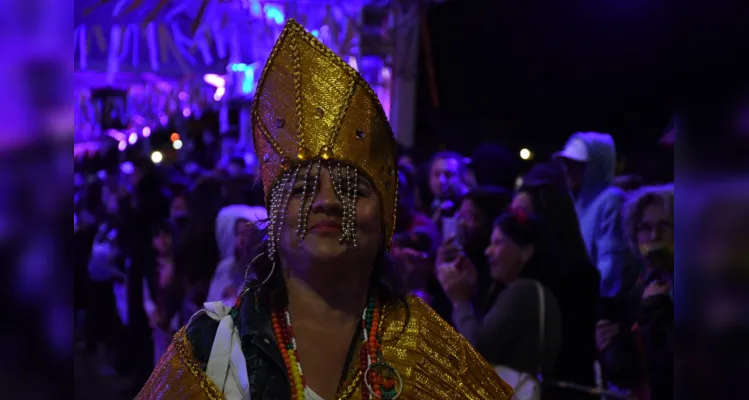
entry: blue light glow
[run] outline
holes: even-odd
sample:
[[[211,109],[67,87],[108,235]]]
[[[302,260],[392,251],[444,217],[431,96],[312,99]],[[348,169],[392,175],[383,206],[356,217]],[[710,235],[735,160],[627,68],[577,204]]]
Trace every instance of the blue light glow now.
[[[258,0],[251,0],[250,3],[250,12],[253,17],[260,17],[262,14],[262,8]]]
[[[281,6],[269,4],[264,5],[264,11],[267,19],[272,21],[278,25],[283,24],[285,19],[284,13]]]
[[[251,66],[244,71],[244,79],[242,85],[241,90],[243,94],[250,94],[254,91],[255,87],[254,74],[254,68]]]
[[[317,30],[312,30],[311,33],[314,37],[319,38],[319,31]]]

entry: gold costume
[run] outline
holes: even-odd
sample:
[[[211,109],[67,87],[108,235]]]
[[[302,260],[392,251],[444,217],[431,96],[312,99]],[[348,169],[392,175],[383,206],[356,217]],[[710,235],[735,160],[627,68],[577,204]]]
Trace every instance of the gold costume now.
[[[386,243],[390,243],[394,231],[398,178],[395,156],[396,143],[382,106],[373,90],[355,70],[292,19],[285,26],[271,52],[258,83],[254,99],[252,114],[253,135],[266,196],[266,204],[270,204],[270,192],[284,170],[291,168],[293,164],[313,159],[334,160],[354,166],[372,182],[381,200]]]
[[[491,366],[472,348],[468,342],[418,297],[410,296],[408,300],[410,316],[402,305],[393,310],[385,309],[385,319],[383,323],[383,354],[385,360],[396,368],[403,379],[403,392],[399,399],[411,400],[464,399],[502,400],[511,398],[512,388],[500,379]],[[174,399],[223,399],[222,395],[204,373],[193,358],[191,346],[187,339],[183,328],[178,333],[138,397],[139,400]],[[359,384],[350,399],[361,399]],[[351,375],[347,383],[353,379]]]
[[[395,140],[385,114],[374,92],[358,73],[294,21],[290,19],[284,28],[270,55],[258,84],[252,111],[253,134],[260,163],[267,204],[271,203],[270,194],[284,172],[305,162],[313,160],[335,161],[355,167],[371,181],[380,198],[386,243],[390,244],[395,224],[398,177],[395,156]],[[512,388],[502,381],[491,366],[472,348],[468,342],[419,298],[411,296],[408,300],[408,311],[404,305],[385,305],[382,323],[382,355],[385,361],[396,369],[403,382],[401,399],[474,399],[499,400],[511,398]],[[220,399],[224,396],[209,379],[195,358],[192,346],[183,327],[178,333],[137,399]],[[361,399],[361,384],[351,384],[361,379],[361,371],[353,361],[344,388],[351,388],[350,399]]]

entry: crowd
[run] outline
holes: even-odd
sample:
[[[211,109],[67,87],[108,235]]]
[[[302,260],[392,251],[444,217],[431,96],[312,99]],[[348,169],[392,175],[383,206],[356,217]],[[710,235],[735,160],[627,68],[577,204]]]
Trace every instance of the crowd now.
[[[610,135],[589,132],[573,134],[562,150],[521,176],[519,163],[501,146],[483,145],[469,158],[448,151],[435,154],[426,162],[416,163],[405,149],[400,152],[397,221],[390,254],[412,293],[421,297],[473,345],[507,382],[517,387],[522,376],[543,376],[544,399],[576,399],[601,397],[595,388],[643,399],[673,398],[673,187],[642,178],[615,179],[616,148]],[[191,165],[160,166],[145,158],[103,172],[80,169],[75,201],[76,275],[76,306],[80,331],[88,353],[108,354],[117,373],[132,378],[134,396],[175,334],[205,302],[222,301],[230,306],[246,281],[247,251],[256,242],[268,218],[262,185],[239,157],[224,168],[202,168]]]

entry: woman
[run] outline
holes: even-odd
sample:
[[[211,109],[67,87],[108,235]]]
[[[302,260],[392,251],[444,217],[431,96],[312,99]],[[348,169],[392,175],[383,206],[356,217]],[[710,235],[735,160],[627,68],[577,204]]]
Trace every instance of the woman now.
[[[222,260],[218,265],[211,281],[206,299],[207,302],[222,301],[230,307],[234,302],[244,285],[244,276],[246,265],[243,261],[243,255],[247,247],[248,239],[252,239],[252,235],[257,233],[256,222],[267,219],[267,215],[264,208],[237,204],[225,207],[220,211],[216,221],[217,240],[222,254]]]
[[[452,238],[443,238],[448,240],[439,247],[438,254],[439,259],[453,260],[459,253],[463,253],[477,269],[478,276],[477,287],[474,293],[473,304],[477,307],[483,307],[486,303],[489,293],[497,283],[492,282],[484,252],[489,244],[494,221],[506,210],[511,198],[503,188],[492,186],[480,186],[470,190],[459,202],[457,214],[456,235]],[[452,320],[452,305],[450,301],[445,295],[436,277],[430,283],[430,291],[433,297],[432,307],[446,320]]]
[[[638,255],[645,266],[644,273],[629,295],[624,317],[619,320],[600,320],[596,327],[596,344],[602,354],[601,361],[604,372],[611,381],[618,386],[633,390],[639,399],[650,399],[673,398],[674,366],[673,328],[674,320],[674,305],[672,292],[674,273],[674,228],[674,193],[672,185],[657,187],[645,187],[634,193],[624,208],[624,225],[634,252]]]
[[[413,296],[404,296],[385,254],[394,230],[397,183],[393,135],[378,99],[359,74],[291,19],[280,35],[260,79],[253,104],[253,128],[270,218],[266,240],[247,273],[259,277],[250,281],[232,310],[213,302],[176,335],[169,352],[163,358],[138,398],[319,399],[344,398],[459,398],[508,399],[511,390],[473,349],[426,305]]]
[[[588,387],[595,386],[593,365],[596,359],[595,340],[596,308],[599,298],[600,274],[590,260],[583,240],[573,201],[566,185],[564,172],[560,164],[552,163],[536,164],[524,177],[523,183],[513,201],[513,207],[519,207],[545,221],[548,227],[546,242],[551,244],[557,271],[553,280],[544,283],[549,287],[558,299],[563,322],[563,341],[554,375],[555,380],[571,382]],[[580,399],[584,395],[575,391],[554,388],[554,398]]]
[[[476,288],[477,271],[467,257],[461,255],[453,263],[439,263],[438,274],[445,292],[453,304],[453,319],[457,328],[490,363],[534,375],[539,372],[547,373],[553,370],[561,344],[561,318],[556,299],[550,290],[540,283],[543,269],[550,268],[548,247],[543,241],[543,229],[540,219],[525,214],[521,209],[515,209],[500,216],[494,225],[486,255],[490,265],[491,278],[504,286],[485,311],[475,310],[471,303],[472,296]],[[541,308],[539,288],[543,289],[544,331],[542,340],[540,322]]]

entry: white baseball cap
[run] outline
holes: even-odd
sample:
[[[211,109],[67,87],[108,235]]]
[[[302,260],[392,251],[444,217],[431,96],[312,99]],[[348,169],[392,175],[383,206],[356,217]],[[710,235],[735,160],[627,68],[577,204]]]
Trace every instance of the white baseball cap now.
[[[579,138],[573,138],[568,141],[563,150],[554,154],[554,158],[564,158],[569,159],[574,161],[585,162],[589,160],[588,148],[583,140]]]

